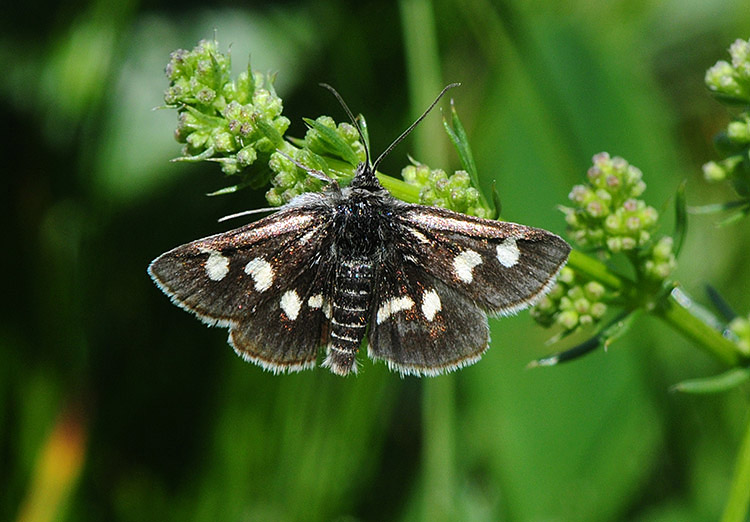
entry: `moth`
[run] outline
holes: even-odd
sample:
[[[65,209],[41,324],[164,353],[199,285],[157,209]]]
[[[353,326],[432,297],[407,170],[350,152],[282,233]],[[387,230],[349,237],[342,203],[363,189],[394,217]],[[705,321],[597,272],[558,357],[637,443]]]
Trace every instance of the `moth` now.
[[[147,269],[157,286],[177,304],[209,325],[229,328],[229,343],[241,357],[275,373],[294,372],[314,367],[322,347],[326,350],[322,365],[341,377],[358,371],[357,353],[366,338],[369,358],[384,361],[390,369],[403,375],[434,376],[476,363],[489,346],[488,314],[509,315],[536,303],[553,285],[555,277],[566,261],[571,247],[555,234],[534,227],[473,217],[440,208],[408,204],[389,195],[375,175],[381,159],[414,128],[438,101],[448,86],[432,104],[372,165],[366,148],[366,161],[358,165],[350,185],[343,187],[322,172],[306,168],[309,174],[328,182],[323,192],[300,194],[274,214],[244,226],[179,246],[157,257]],[[362,136],[357,120],[333,88],[326,86],[333,92]]]

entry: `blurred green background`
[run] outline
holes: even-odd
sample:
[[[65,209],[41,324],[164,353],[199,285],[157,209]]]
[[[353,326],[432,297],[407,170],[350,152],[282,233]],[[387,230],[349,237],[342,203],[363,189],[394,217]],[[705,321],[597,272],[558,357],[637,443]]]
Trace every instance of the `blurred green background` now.
[[[669,201],[684,178],[690,205],[728,201],[729,190],[702,182],[700,164],[716,157],[710,141],[730,117],[703,87],[703,75],[735,39],[750,37],[750,11],[745,1],[453,1],[347,2],[330,0],[247,4],[110,1],[48,3],[31,1],[5,6],[0,41],[4,174],[1,211],[6,224],[0,360],[0,520],[147,520],[268,521],[316,520],[701,521],[718,519],[724,505],[748,404],[747,387],[714,397],[669,393],[669,386],[684,379],[718,373],[723,368],[664,325],[648,317],[606,353],[601,351],[559,368],[525,370],[527,362],[564,346],[544,346],[551,333],[536,326],[527,314],[491,321],[493,345],[479,364],[436,379],[401,378],[367,361],[358,377],[342,379],[320,369],[297,375],[273,376],[241,361],[226,344],[226,331],[208,328],[169,303],[145,274],[150,259],[175,245],[226,229],[219,216],[264,205],[262,194],[247,192],[210,199],[203,195],[227,185],[215,164],[169,163],[180,151],[173,139],[176,112],[150,110],[162,103],[168,54],[216,34],[223,51],[231,47],[236,74],[251,55],[254,69],[279,71],[276,85],[296,137],[305,133],[301,118],[329,114],[341,122],[342,110],[319,82],[334,84],[354,111],[367,116],[374,152],[380,152],[448,81],[464,82],[451,93],[468,132],[485,189],[497,181],[505,219],[564,232],[564,220],[556,208],[585,173],[593,154],[605,150],[642,168],[648,188],[644,199],[665,211],[663,230],[671,232]],[[703,286],[710,281],[741,314],[750,311],[747,221],[717,230],[713,217],[693,216],[676,277],[691,294],[704,300]],[[397,176],[410,152],[433,167],[458,168],[458,162],[434,115],[384,162],[383,171]],[[443,72],[440,78],[419,76],[427,59]],[[412,52],[425,43],[440,52],[426,57]]]

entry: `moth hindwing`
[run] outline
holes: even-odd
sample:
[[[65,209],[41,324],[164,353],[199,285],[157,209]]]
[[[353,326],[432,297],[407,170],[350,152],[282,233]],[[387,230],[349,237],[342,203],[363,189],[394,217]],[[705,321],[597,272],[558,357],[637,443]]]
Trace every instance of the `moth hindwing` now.
[[[566,260],[571,247],[561,238],[541,229],[471,217],[443,209],[403,203],[390,196],[379,183],[370,166],[361,163],[350,186],[342,189],[332,182],[322,193],[300,195],[275,214],[238,229],[188,243],[161,255],[150,264],[149,272],[156,283],[177,305],[197,315],[205,323],[229,328],[229,342],[240,356],[278,374],[314,367],[320,347],[327,353],[322,365],[343,376],[357,371],[356,354],[366,337],[368,355],[403,375],[435,375],[477,362],[489,345],[487,314],[509,314],[530,306],[551,288],[554,278]]]

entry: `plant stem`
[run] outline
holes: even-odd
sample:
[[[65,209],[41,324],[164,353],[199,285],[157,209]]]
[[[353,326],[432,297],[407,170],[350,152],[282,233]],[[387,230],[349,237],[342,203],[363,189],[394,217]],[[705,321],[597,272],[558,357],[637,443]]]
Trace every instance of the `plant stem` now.
[[[424,381],[423,392],[423,488],[423,500],[422,519],[438,522],[456,520],[457,513],[455,507],[456,492],[455,461],[455,379],[453,373]]]
[[[687,338],[697,343],[697,345],[723,363],[733,367],[743,362],[743,358],[734,343],[722,335],[721,331],[707,321],[706,314],[681,288],[676,288],[664,295],[653,308],[654,314]],[[639,306],[642,297],[637,295],[638,290],[630,279],[613,273],[605,264],[577,250],[572,250],[567,265],[576,271],[589,277],[614,290],[620,291],[625,299],[633,302],[633,307]]]
[[[603,263],[577,250],[572,250],[569,257],[568,266],[581,274],[585,275],[609,288],[613,290],[620,291],[624,289],[629,285],[626,279],[615,274]]]
[[[737,456],[736,465],[729,493],[729,497],[721,520],[723,522],[741,522],[747,520],[748,512],[750,505],[750,417],[748,417],[748,422],[745,434]]]
[[[431,0],[401,0],[399,4],[406,57],[407,79],[411,104],[411,116],[414,120],[432,102],[443,86],[442,76],[440,70],[439,53]],[[438,145],[447,141],[439,117],[425,119],[413,133],[414,145],[411,149],[418,155],[429,155],[431,163],[438,165],[447,165],[448,147]]]
[[[700,316],[706,313],[697,314],[697,308],[690,297],[679,288],[675,289],[662,299],[659,306],[654,310],[655,314],[686,337],[696,342],[698,346],[722,362],[730,366],[737,366],[743,361],[735,343],[724,337],[720,331],[710,325]]]
[[[457,512],[455,508],[456,488],[454,450],[455,404],[454,400],[455,380],[453,374],[423,381],[423,453],[422,484],[423,490],[421,518],[437,522],[455,520]],[[431,0],[400,0],[399,4],[404,37],[411,107],[413,114],[418,115],[432,100],[441,87],[441,75]],[[438,163],[445,163],[445,157],[441,160],[440,155],[445,148],[436,146],[443,139],[439,119],[434,123],[428,120],[422,123],[414,132],[414,151],[417,156],[428,156]]]
[[[386,175],[378,173],[377,175],[378,179],[385,189],[394,197],[402,201],[409,203],[420,203],[420,188],[415,185],[411,185],[402,180]]]

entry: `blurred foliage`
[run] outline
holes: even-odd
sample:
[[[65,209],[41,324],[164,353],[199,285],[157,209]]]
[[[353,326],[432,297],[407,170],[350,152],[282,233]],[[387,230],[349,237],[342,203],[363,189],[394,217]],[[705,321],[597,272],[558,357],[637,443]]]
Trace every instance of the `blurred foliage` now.
[[[158,110],[166,84],[163,71],[171,52],[218,33],[240,64],[252,53],[253,69],[278,73],[275,85],[290,119],[289,135],[304,136],[303,117],[340,113],[336,102],[317,83],[331,83],[369,122],[372,151],[381,151],[425,107],[421,99],[450,80],[464,83],[453,90],[485,194],[496,181],[505,218],[563,233],[565,221],[556,209],[600,149],[626,158],[646,173],[650,203],[667,202],[684,178],[691,206],[724,200],[725,188],[705,183],[700,167],[715,156],[711,140],[731,119],[703,85],[703,76],[736,38],[750,36],[746,4],[739,0],[696,2],[447,2],[353,3],[327,1],[248,5],[115,2],[12,4],[3,15],[0,51],[6,185],[0,207],[7,229],[4,265],[10,277],[0,325],[0,520],[423,520],[441,512],[446,520],[582,520],[697,521],[717,519],[723,510],[747,415],[747,387],[721,395],[697,396],[667,393],[671,385],[690,377],[717,373],[720,366],[663,325],[646,318],[609,350],[552,370],[524,371],[525,363],[548,352],[543,332],[525,315],[491,321],[493,345],[481,362],[454,375],[425,380],[399,378],[368,362],[356,379],[341,379],[320,370],[277,378],[239,360],[226,345],[224,332],[207,329],[166,301],[146,276],[147,263],[166,248],[225,229],[214,220],[228,213],[264,205],[263,194],[247,190],[216,199],[202,196],[226,186],[215,164],[170,164],[180,147],[173,141],[174,114]],[[747,220],[719,229],[709,217],[693,216],[674,275],[696,296],[709,280],[745,318],[750,307]],[[413,146],[420,161],[447,170],[462,167],[434,114],[413,141],[401,145],[381,166],[396,177]],[[421,76],[414,63],[438,62],[443,78]],[[405,54],[423,39],[432,39],[440,54]],[[435,507],[435,484],[449,485],[447,512]],[[422,18],[437,29],[434,35],[413,29]]]

